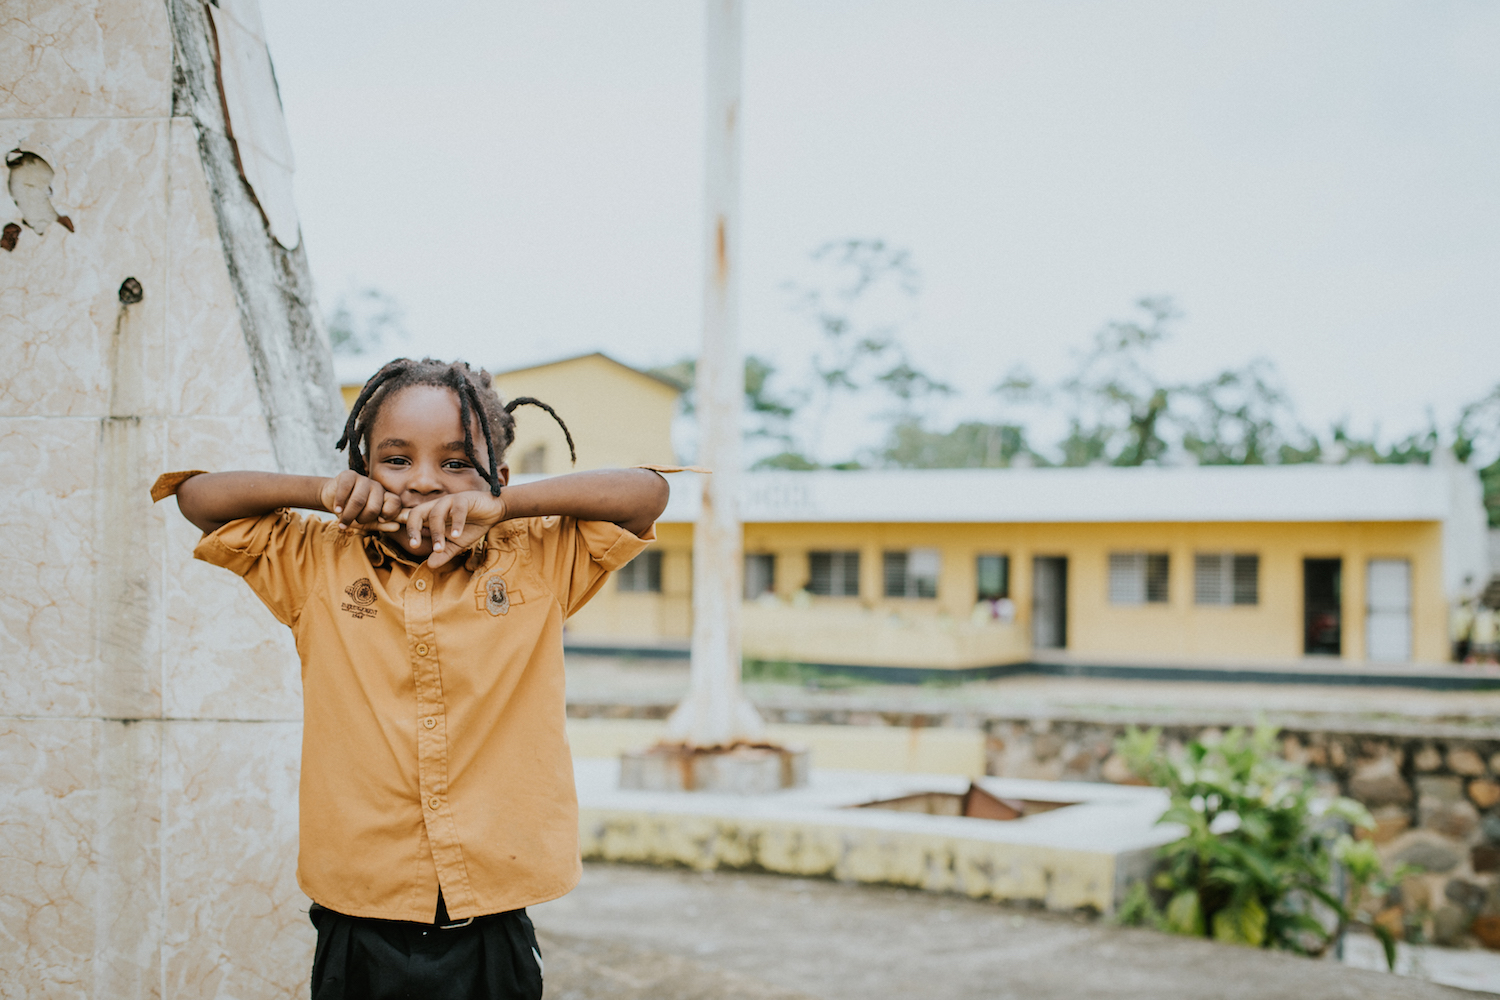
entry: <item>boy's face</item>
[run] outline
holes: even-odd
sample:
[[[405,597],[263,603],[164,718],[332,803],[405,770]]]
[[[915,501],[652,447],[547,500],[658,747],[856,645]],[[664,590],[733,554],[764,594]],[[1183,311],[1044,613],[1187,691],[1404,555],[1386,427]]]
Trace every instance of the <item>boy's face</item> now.
[[[488,492],[489,486],[465,455],[460,403],[452,390],[440,386],[420,385],[407,387],[382,402],[370,432],[370,477],[399,498],[404,509],[453,493],[480,490]],[[415,558],[426,558],[432,551],[428,528],[423,526],[420,544],[414,547],[406,530],[391,533],[397,544]],[[471,418],[471,433],[477,458],[484,460],[484,439],[477,418]],[[502,484],[508,481],[509,468],[502,462],[497,473]]]

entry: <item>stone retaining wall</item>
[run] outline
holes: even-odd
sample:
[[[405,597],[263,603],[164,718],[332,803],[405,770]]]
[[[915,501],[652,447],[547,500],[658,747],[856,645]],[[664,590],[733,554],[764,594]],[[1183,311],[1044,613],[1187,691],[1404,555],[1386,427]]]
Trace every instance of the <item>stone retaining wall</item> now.
[[[1281,747],[1284,758],[1308,766],[1327,788],[1365,803],[1377,821],[1373,836],[1388,864],[1408,863],[1426,870],[1424,874],[1406,879],[1381,912],[1381,922],[1406,939],[1461,946],[1482,943],[1500,947],[1488,917],[1500,917],[1500,740],[1403,736],[1287,729],[1281,731]],[[1124,782],[1137,781],[1112,746],[1126,726],[1086,721],[992,719],[985,722],[987,773],[1013,777]],[[1187,741],[1217,735],[1217,727],[1182,725],[1163,727],[1168,752],[1179,751]]]

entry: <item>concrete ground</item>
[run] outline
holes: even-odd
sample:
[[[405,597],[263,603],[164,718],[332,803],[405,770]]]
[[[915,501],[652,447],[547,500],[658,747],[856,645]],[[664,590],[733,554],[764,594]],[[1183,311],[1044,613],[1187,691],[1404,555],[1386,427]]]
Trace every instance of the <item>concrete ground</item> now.
[[[940,997],[946,1000],[1075,1000],[1080,997],[1152,1000],[1244,1000],[1285,997],[1313,1000],[1431,1000],[1484,995],[1403,977],[1287,955],[1111,926],[1100,921],[1014,909],[952,896],[752,874],[711,873],[588,864],[580,887],[564,898],[531,909],[545,954],[547,995],[557,1000],[874,1000],[882,998]]]

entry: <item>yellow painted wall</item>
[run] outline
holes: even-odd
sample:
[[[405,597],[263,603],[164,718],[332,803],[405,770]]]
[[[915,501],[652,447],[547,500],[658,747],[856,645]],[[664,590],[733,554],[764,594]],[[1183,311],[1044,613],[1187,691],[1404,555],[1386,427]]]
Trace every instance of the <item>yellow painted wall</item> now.
[[[670,437],[679,391],[666,383],[597,353],[532,367],[503,372],[494,377],[494,386],[504,400],[527,395],[550,404],[570,427],[578,455],[577,471],[644,464],[673,464],[676,460]],[[527,406],[516,410],[517,437],[506,457],[513,473],[528,472],[559,474],[571,471],[565,437],[550,416],[539,408]],[[360,393],[361,383],[341,386],[346,412]],[[522,468],[524,457],[541,447],[541,468]]]
[[[1172,663],[1285,662],[1303,657],[1303,558],[1343,559],[1343,659],[1364,660],[1365,572],[1371,558],[1405,558],[1412,563],[1413,660],[1437,663],[1447,658],[1446,606],[1441,588],[1441,525],[1435,522],[1384,523],[966,524],[752,524],[745,527],[746,553],[775,552],[777,603],[747,607],[744,638],[747,655],[824,662],[941,667],[964,667],[1016,661],[1030,656],[1031,570],[1033,556],[1068,557],[1068,652],[1081,656]],[[570,623],[570,636],[581,642],[612,638],[683,640],[690,635],[690,525],[659,525],[664,561],[662,595],[623,594],[612,583]],[[1260,556],[1259,604],[1251,606],[1200,606],[1193,601],[1194,553],[1230,551]],[[1168,552],[1170,559],[1168,603],[1120,606],[1108,602],[1107,573],[1109,552]],[[881,574],[884,550],[938,547],[943,560],[937,599],[886,599]],[[1017,606],[1016,625],[971,625],[978,554],[1005,554],[1011,557],[1011,595]],[[861,597],[821,598],[798,594],[807,584],[807,551],[853,549],[861,551]]]
[[[553,406],[569,426],[577,448],[579,470],[647,464],[672,464],[676,461],[670,434],[679,392],[675,388],[598,353],[494,376],[496,389],[506,401],[519,396],[533,396]],[[507,457],[513,472],[521,472],[523,457],[542,446],[544,459],[541,469],[528,468],[523,471],[556,474],[572,471],[563,434],[547,413],[532,406],[516,410],[517,438]]]

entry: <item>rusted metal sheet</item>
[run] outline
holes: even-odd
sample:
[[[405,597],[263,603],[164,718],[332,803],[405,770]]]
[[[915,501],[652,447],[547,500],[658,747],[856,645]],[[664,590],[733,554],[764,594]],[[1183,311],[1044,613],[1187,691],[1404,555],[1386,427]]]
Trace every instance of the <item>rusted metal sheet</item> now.
[[[895,798],[878,800],[860,804],[858,808],[877,809],[940,816],[956,816],[1003,821],[1011,821],[1077,804],[1078,802],[1012,798],[996,796],[972,781],[967,791],[962,793],[933,791],[919,792]]]

